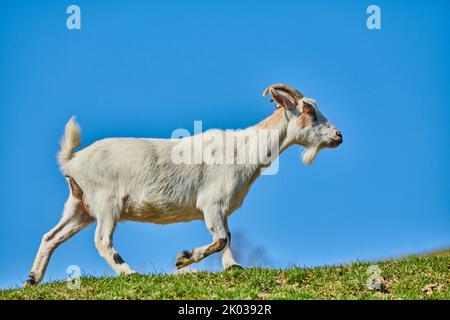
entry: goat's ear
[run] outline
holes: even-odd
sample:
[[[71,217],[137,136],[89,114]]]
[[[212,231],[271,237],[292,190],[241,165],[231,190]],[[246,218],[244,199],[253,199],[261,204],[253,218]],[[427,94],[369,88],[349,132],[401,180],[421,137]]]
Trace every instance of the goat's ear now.
[[[283,107],[289,110],[291,110],[295,107],[295,103],[289,95],[283,92],[280,92],[270,87],[269,92],[272,98],[276,103],[277,108]]]

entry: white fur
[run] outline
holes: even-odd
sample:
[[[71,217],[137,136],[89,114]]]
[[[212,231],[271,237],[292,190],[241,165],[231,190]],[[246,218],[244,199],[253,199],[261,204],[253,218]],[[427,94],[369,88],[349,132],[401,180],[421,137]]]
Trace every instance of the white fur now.
[[[60,142],[60,150],[58,154],[58,163],[62,166],[71,159],[73,155],[72,151],[77,147],[81,146],[81,138],[80,140],[81,129],[77,123],[75,123],[75,117],[72,117],[66,125],[65,128],[65,132],[63,137]]]

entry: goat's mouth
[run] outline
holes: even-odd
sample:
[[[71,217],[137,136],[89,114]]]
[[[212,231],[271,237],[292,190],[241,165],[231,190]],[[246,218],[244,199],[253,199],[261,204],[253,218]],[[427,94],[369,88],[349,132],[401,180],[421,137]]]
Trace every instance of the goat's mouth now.
[[[331,138],[327,146],[327,147],[332,148],[336,148],[341,144],[343,143],[343,139],[341,138],[337,139]]]

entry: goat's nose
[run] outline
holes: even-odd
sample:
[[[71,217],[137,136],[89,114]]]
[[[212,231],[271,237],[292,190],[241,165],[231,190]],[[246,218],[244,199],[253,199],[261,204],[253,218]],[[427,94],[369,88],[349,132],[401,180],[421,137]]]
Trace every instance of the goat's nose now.
[[[335,133],[338,137],[342,138],[342,136],[341,132],[337,130]]]

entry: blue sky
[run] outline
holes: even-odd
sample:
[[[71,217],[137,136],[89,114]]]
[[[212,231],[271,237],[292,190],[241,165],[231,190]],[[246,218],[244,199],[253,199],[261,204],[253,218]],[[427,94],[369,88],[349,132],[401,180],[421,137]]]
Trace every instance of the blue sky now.
[[[175,128],[186,128],[192,132],[195,120],[203,120],[203,128],[244,128],[257,122],[272,113],[273,107],[260,93],[268,84],[288,83],[318,101],[320,110],[344,133],[344,143],[339,149],[322,151],[311,168],[300,162],[300,147],[292,147],[281,155],[279,174],[261,177],[254,185],[241,208],[230,219],[231,230],[244,236],[247,251],[262,247],[274,267],[286,267],[294,264],[308,266],[389,258],[450,246],[449,91],[449,1],[375,1],[348,1],[344,2],[314,1],[130,1],[14,1],[2,5],[0,18],[0,288],[20,285],[30,269],[42,235],[58,222],[68,191],[65,180],[58,171],[55,156],[64,125],[71,115],[76,114],[82,127],[84,146],[107,136],[169,137]],[[139,272],[172,271],[176,254],[182,250],[209,243],[211,237],[201,221],[165,226],[127,222],[119,225],[113,242],[127,262]],[[94,247],[92,225],[55,250],[45,280],[66,278],[66,267],[75,264],[88,274],[113,274]],[[66,29],[66,7],[72,4],[80,5],[82,15],[82,30]],[[382,30],[366,29],[368,4],[379,4],[382,14]],[[204,261],[197,268],[209,268],[212,261]]]

